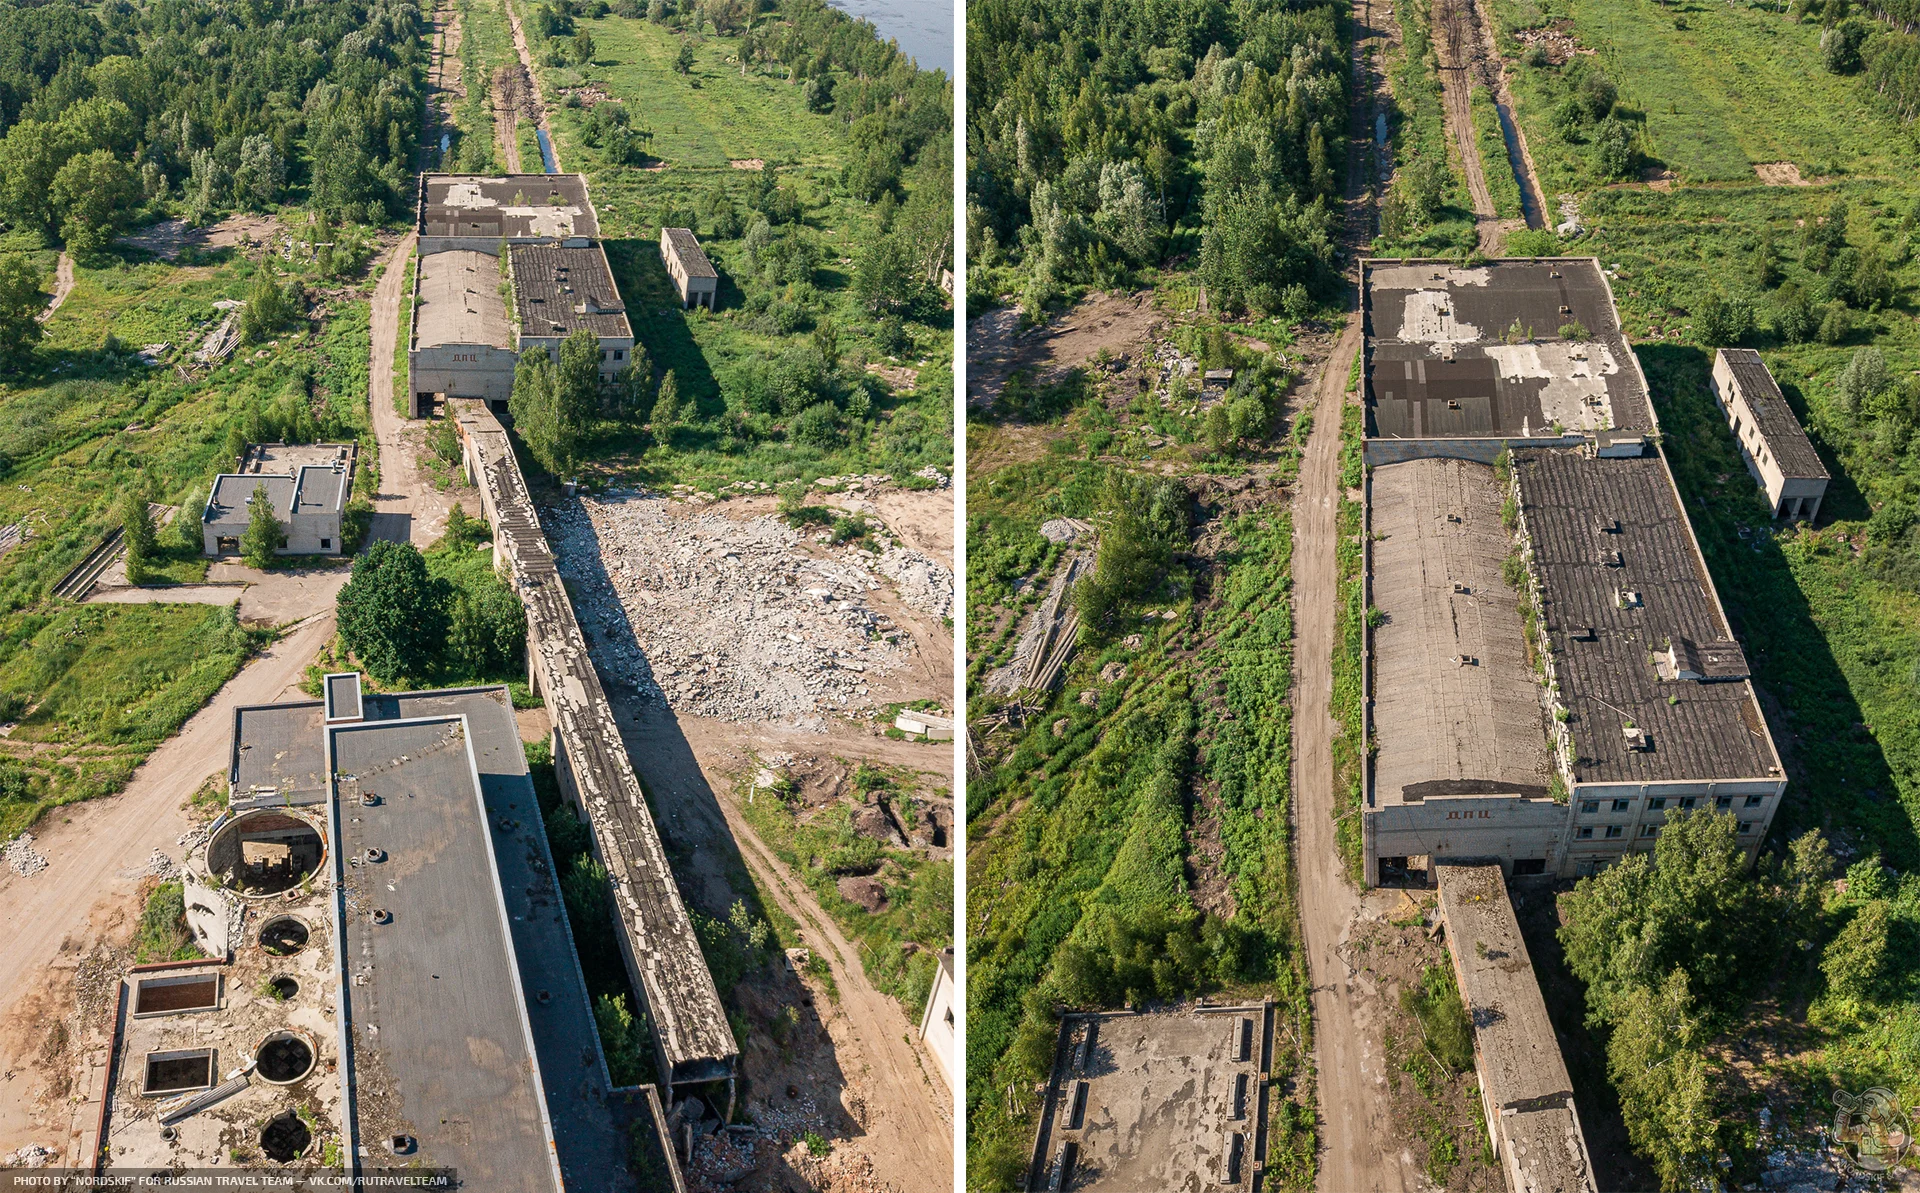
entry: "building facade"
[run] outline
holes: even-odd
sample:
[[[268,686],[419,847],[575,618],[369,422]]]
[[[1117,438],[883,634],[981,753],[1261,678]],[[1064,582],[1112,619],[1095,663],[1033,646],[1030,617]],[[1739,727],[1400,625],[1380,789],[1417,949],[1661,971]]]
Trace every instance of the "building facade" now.
[[[1718,349],[1709,384],[1738,444],[1746,467],[1764,493],[1775,518],[1816,520],[1830,476],[1759,353],[1750,349]]]
[[[357,444],[286,445],[276,444],[251,445],[238,463],[238,471],[216,475],[203,516],[203,552],[210,557],[237,555],[251,516],[249,506],[256,488],[266,488],[284,539],[276,555],[339,555],[343,552],[344,511],[351,494],[357,456]]]
[[[953,969],[953,949],[947,949],[940,956],[920,1026],[920,1035],[935,1059],[950,1088],[959,1074],[955,1014],[954,1010],[955,992]]]
[[[703,305],[712,311],[717,303],[717,273],[690,229],[662,227],[660,245],[663,262],[676,287],[684,308]]]

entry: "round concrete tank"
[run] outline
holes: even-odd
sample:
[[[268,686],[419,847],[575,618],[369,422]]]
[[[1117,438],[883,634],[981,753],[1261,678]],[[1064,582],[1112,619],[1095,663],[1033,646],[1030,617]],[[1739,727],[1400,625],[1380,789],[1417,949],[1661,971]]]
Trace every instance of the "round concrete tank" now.
[[[255,1073],[266,1083],[278,1085],[289,1085],[300,1081],[314,1069],[315,1053],[311,1040],[295,1031],[279,1030],[268,1034],[257,1048],[255,1055]]]
[[[207,871],[214,881],[246,898],[270,897],[296,887],[319,870],[327,854],[323,830],[304,817],[285,809],[259,809],[240,814],[225,824],[210,839],[205,854]]]

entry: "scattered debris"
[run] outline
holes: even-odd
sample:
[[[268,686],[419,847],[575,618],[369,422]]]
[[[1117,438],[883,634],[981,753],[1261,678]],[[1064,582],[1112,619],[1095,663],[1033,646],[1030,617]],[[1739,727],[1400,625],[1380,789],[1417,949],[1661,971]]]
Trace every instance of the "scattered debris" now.
[[[1572,194],[1564,193],[1557,196],[1559,204],[1559,214],[1563,217],[1562,222],[1556,225],[1555,232],[1562,238],[1572,238],[1580,235],[1586,230],[1579,211],[1578,197]]]
[[[876,564],[877,571],[895,582],[902,600],[911,607],[944,618],[951,616],[954,594],[954,577],[951,571],[918,552],[904,547],[897,547],[885,552]]]
[[[33,875],[45,869],[49,864],[47,859],[33,848],[34,837],[28,833],[23,833],[0,848],[0,856],[16,874],[24,877]]]
[[[157,848],[152,851],[148,860],[142,865],[123,872],[123,877],[137,880],[151,878],[164,881],[177,875],[178,867],[171,856],[162,849]]]
[[[890,618],[868,606],[867,594],[881,586],[870,555],[850,548],[823,558],[807,551],[800,534],[772,515],[739,520],[653,495],[621,490],[601,498],[583,496],[542,511],[584,629],[611,675],[634,686],[643,700],[660,699],[677,711],[734,721],[796,721],[822,729],[821,714],[871,715],[870,677],[887,675],[907,663],[914,645]]]

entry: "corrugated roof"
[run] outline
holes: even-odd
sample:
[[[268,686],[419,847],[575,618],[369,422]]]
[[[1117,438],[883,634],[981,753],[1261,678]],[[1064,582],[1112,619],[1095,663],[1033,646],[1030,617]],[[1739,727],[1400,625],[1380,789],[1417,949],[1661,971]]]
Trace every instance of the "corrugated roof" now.
[[[574,248],[539,245],[514,246],[510,251],[510,266],[521,337],[563,336],[583,327],[603,338],[632,338],[632,331],[605,254],[598,245]]]
[[[1759,353],[1755,349],[1720,349],[1740,393],[1753,413],[1756,428],[1786,477],[1803,479],[1829,479],[1829,475],[1817,452]]]
[[[1595,782],[1770,778],[1781,773],[1751,686],[1746,682],[1664,681],[1657,660],[1680,638],[1704,645],[1732,640],[1662,455],[1605,459],[1570,450],[1534,450],[1515,453],[1521,509],[1533,548],[1532,566],[1542,588],[1544,618],[1576,748],[1575,778]],[[1643,735],[1645,749],[1631,748],[1624,730],[1628,721]]]
[[[717,277],[717,273],[691,230],[686,228],[665,228],[664,233],[670,246],[681,262],[684,271],[688,277]]]

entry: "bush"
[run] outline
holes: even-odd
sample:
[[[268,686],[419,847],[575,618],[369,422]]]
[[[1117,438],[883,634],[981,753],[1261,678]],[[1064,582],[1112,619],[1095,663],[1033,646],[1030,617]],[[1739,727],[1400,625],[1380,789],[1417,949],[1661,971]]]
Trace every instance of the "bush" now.
[[[1418,986],[1402,991],[1401,1006],[1419,1022],[1426,1045],[1435,1058],[1455,1073],[1466,1072],[1474,1063],[1472,1027],[1450,970],[1442,966],[1427,966]]]

